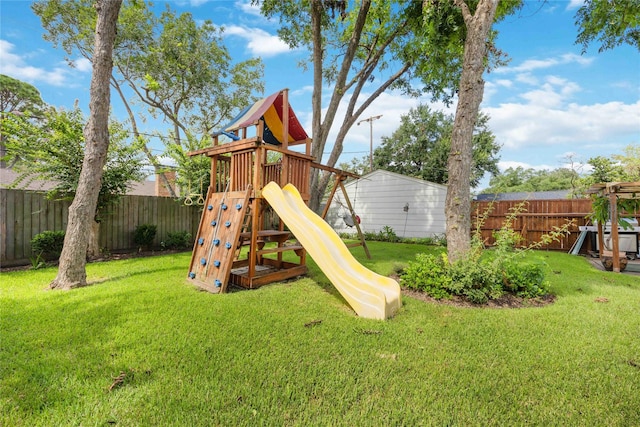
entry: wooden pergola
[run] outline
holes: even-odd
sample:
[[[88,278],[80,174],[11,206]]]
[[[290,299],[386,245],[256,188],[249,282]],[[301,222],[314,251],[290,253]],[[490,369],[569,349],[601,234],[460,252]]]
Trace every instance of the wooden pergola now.
[[[612,258],[613,268],[613,272],[620,272],[619,237],[618,226],[617,226],[619,214],[617,199],[632,199],[636,200],[640,199],[640,182],[613,182],[609,183],[601,183],[592,185],[586,193],[609,199],[610,212],[609,217],[611,221]],[[604,248],[604,226],[600,220],[597,225],[598,238],[601,243],[602,248]],[[599,259],[603,258],[603,250],[599,250]]]

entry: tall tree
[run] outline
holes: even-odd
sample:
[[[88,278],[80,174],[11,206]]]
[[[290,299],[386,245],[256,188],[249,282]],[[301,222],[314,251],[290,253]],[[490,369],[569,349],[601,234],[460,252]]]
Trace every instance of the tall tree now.
[[[448,183],[447,160],[450,152],[453,123],[453,116],[437,111],[431,111],[427,105],[421,104],[416,108],[410,110],[408,114],[401,116],[401,123],[397,130],[389,137],[382,137],[382,143],[374,152],[374,164],[376,168],[382,169],[442,184]],[[480,114],[474,130],[472,149],[472,170],[471,185],[475,187],[480,181],[486,172],[494,174],[499,172],[497,165],[500,146],[495,141],[495,137],[488,128],[489,116]]]
[[[40,92],[32,85],[9,76],[0,74],[0,112],[3,113],[11,112],[16,113],[29,113],[36,114],[40,112],[44,106],[44,102],[41,97]]]
[[[207,159],[194,163],[203,167],[193,168],[194,164],[184,163],[187,152],[203,148],[211,144],[209,135],[239,110],[257,100],[256,94],[263,91],[262,77],[263,65],[258,57],[234,64],[231,56],[222,41],[223,28],[215,27],[209,20],[198,24],[188,12],[177,15],[168,8],[160,16],[155,27],[161,30],[159,35],[146,39],[145,44],[138,46],[138,53],[132,56],[126,70],[121,65],[119,69],[129,86],[146,106],[151,114],[160,115],[172,128],[163,139],[166,147],[165,154],[177,163],[180,181],[195,182],[211,169]]]
[[[580,187],[583,192],[587,190],[592,184],[614,182],[633,182],[640,181],[640,147],[634,144],[626,146],[623,150],[623,154],[615,154],[610,157],[598,156],[589,159],[587,163],[591,166],[590,172],[580,180]]]
[[[550,191],[555,190],[573,190],[574,186],[574,182],[578,177],[577,171],[567,168],[560,168],[552,170],[536,170],[519,166],[515,168],[510,167],[504,171],[493,176],[490,181],[490,186],[482,191],[487,193],[518,192]]]
[[[262,13],[269,17],[279,17],[281,26],[279,30],[280,37],[293,47],[305,46],[312,54],[310,59],[313,64],[312,127],[313,141],[312,154],[318,161],[322,161],[325,150],[329,144],[328,135],[334,125],[338,125],[337,135],[328,157],[324,163],[334,167],[342,151],[344,140],[349,130],[365,110],[384,92],[391,89],[397,89],[408,95],[416,95],[428,91],[433,94],[444,95],[447,88],[451,88],[456,78],[456,61],[448,56],[452,51],[438,55],[452,40],[461,40],[462,32],[452,26],[441,28],[437,38],[422,42],[418,36],[422,33],[422,9],[420,3],[396,0],[387,2],[373,2],[366,0],[357,3],[314,0],[307,2],[283,2],[275,0],[253,0],[261,5]],[[310,207],[317,210],[330,178],[330,174],[322,174],[316,170],[312,173]],[[430,82],[418,90],[411,85],[412,71],[433,69]],[[328,84],[333,88],[327,105],[323,106],[323,90]],[[338,108],[345,104],[345,115],[337,118]]]
[[[38,116],[45,104],[36,88],[30,84],[5,75],[0,75],[0,119],[4,119],[8,113],[26,115],[31,117]],[[5,143],[6,135],[0,132],[0,167],[4,168],[8,165],[3,158],[7,155]]]
[[[165,153],[183,156],[186,151],[211,143],[207,136],[211,130],[230,118],[239,110],[255,100],[255,94],[263,91],[263,64],[258,58],[234,63],[221,38],[223,29],[215,27],[211,22],[196,23],[191,14],[185,13],[178,15],[168,7],[160,16],[155,15],[147,2],[127,0],[122,8],[118,23],[118,35],[114,49],[114,69],[110,82],[126,109],[135,138],[145,143],[142,147],[148,159],[170,191],[174,189],[166,181],[158,155],[152,152],[148,139],[139,129],[138,120],[148,120],[149,116],[164,118],[170,125],[170,130],[157,136],[167,145]],[[91,61],[93,56],[93,26],[96,18],[92,0],[46,0],[33,5],[34,12],[39,16],[46,31],[45,39],[63,47],[69,56],[77,52]],[[140,101],[148,108],[134,110],[132,102]],[[177,171],[180,175],[190,175],[192,168]],[[190,176],[181,176],[186,181]]]
[[[360,158],[353,157],[349,162],[341,162],[338,166],[340,170],[351,172],[358,175],[363,175],[367,173],[371,170],[370,165],[370,155],[366,155]],[[375,157],[375,151],[374,154]]]
[[[623,44],[628,44],[640,51],[640,0],[585,0],[576,13],[576,24],[580,30],[575,43],[582,45],[583,53],[587,50],[588,46],[597,40],[600,44],[599,53]]]
[[[54,199],[65,199],[72,200],[77,191],[85,150],[83,131],[86,121],[79,107],[69,111],[62,110],[58,111],[52,107],[43,112],[40,120],[34,121],[22,114],[8,113],[0,122],[2,134],[6,135],[7,159],[16,160],[14,168],[19,176],[10,187],[18,188],[34,180],[42,180],[53,184],[53,188],[47,192],[47,197]],[[107,206],[124,194],[134,183],[144,179],[143,166],[140,149],[134,144],[130,144],[128,134],[120,123],[112,122],[109,127],[110,133],[109,149],[100,188],[94,220],[92,224],[87,253],[90,258],[99,255],[99,222]]]
[[[623,149],[623,154],[615,154],[611,157],[619,163],[625,172],[625,180],[630,181],[640,181],[640,145],[636,144],[630,144]]]
[[[49,286],[54,289],[68,289],[86,285],[86,257],[90,228],[96,209],[100,186],[109,145],[109,132],[108,125],[110,102],[110,84],[113,62],[112,56],[116,33],[116,25],[122,0],[97,0],[96,7],[97,15],[93,61],[93,69],[90,90],[90,116],[84,131],[86,149],[76,194],[70,208],[67,228],[57,276]]]
[[[483,74],[487,67],[491,51],[494,47],[491,41],[491,29],[496,16],[499,0],[480,0],[475,2],[460,0],[453,0],[453,4],[458,8],[462,16],[466,33],[460,80],[458,86],[458,98],[452,135],[451,149],[448,161],[448,170],[449,176],[447,196],[445,201],[446,231],[449,260],[453,262],[464,257],[470,249],[470,195],[471,174],[473,158],[472,151],[473,132],[477,119],[480,104],[483,98],[484,88]],[[506,2],[505,9],[501,11],[501,15],[509,13],[520,5],[518,1]],[[423,0],[427,8],[438,8],[438,1]]]

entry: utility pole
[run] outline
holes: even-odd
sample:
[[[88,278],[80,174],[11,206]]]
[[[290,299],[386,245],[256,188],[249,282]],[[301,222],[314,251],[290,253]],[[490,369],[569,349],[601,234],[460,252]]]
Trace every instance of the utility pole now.
[[[381,118],[382,116],[383,115],[379,115],[375,116],[372,116],[366,119],[364,119],[358,122],[357,123],[358,127],[362,122],[369,122],[370,128],[370,154],[369,158],[370,168],[370,172],[374,171],[373,170],[373,121]]]

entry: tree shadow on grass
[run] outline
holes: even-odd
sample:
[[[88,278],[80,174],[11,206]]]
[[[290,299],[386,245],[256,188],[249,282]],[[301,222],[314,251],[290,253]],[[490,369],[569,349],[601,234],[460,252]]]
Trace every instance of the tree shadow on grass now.
[[[89,286],[101,284],[139,276],[147,276],[151,274],[155,274],[161,272],[169,272],[174,271],[183,270],[183,266],[175,266],[173,267],[168,267],[156,269],[147,269],[131,272],[121,274],[112,276],[98,278],[87,281],[87,286]],[[187,274],[185,272],[185,279],[187,278]]]

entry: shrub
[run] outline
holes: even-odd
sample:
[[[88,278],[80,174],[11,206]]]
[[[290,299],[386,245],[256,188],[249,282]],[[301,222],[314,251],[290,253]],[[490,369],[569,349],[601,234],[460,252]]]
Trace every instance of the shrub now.
[[[410,262],[402,274],[402,282],[406,287],[424,292],[436,299],[450,298],[451,295],[449,291],[452,280],[448,272],[449,264],[445,253],[440,256],[426,254],[416,254],[416,262]]]
[[[466,297],[472,302],[480,304],[485,303],[490,299],[494,299],[498,298],[504,294],[503,288],[500,279],[500,270],[499,266],[487,260],[475,259],[472,257],[460,260],[449,267],[449,274],[451,278],[451,284],[450,289],[452,293]]]
[[[377,241],[378,239],[378,233],[369,231],[364,231],[363,234],[365,240],[370,241]]]
[[[31,245],[32,251],[38,259],[50,260],[54,260],[59,258],[63,247],[65,235],[65,231],[45,231],[36,235],[35,235],[31,241]]]
[[[167,237],[164,241],[160,242],[163,249],[185,249],[191,247],[191,234],[186,231],[179,231],[177,232],[168,232]]]
[[[522,262],[518,263],[507,263],[504,267],[504,286],[511,292],[519,296],[527,298],[533,298],[543,296],[548,294],[550,289],[549,283],[545,281],[545,277],[544,264],[540,262],[536,263],[532,262]]]
[[[377,240],[385,242],[398,242],[399,240],[398,236],[392,228],[388,226],[384,226],[378,233],[378,238]]]
[[[138,246],[138,250],[142,250],[144,248],[150,248],[156,235],[157,231],[157,226],[152,224],[141,224],[136,227],[134,231],[134,237],[133,235],[134,243]]]
[[[523,259],[525,253],[531,249],[538,248],[552,240],[556,240],[569,232],[570,222],[541,237],[541,241],[524,248],[518,248],[522,240],[521,236],[513,228],[514,218],[524,209],[522,205],[516,207],[510,214],[501,229],[494,232],[496,243],[495,250],[485,252],[478,232],[473,236],[471,250],[461,259],[450,265],[445,254],[440,257],[431,255],[419,254],[414,262],[410,263],[402,277],[405,286],[423,291],[435,298],[444,298],[451,295],[460,295],[475,303],[481,304],[509,293],[525,298],[541,297],[549,294],[550,286],[545,280],[545,263],[528,261]]]

